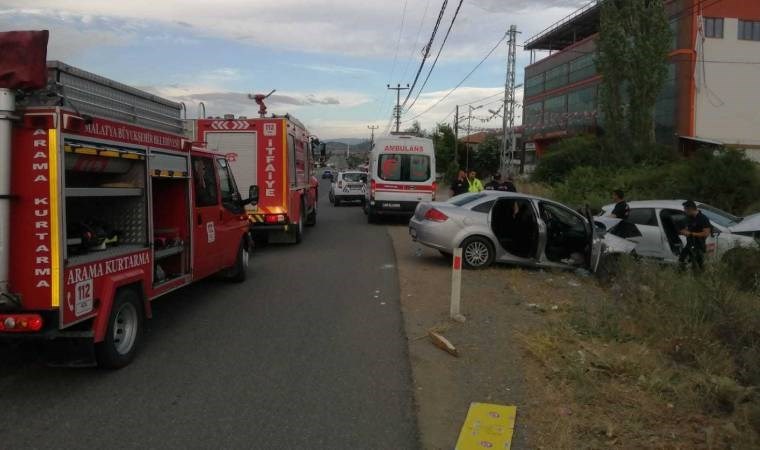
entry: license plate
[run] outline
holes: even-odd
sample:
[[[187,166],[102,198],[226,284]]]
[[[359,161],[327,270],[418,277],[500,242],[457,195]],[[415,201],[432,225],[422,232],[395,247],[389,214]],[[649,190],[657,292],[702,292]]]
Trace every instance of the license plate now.
[[[399,208],[402,206],[398,203],[386,203],[383,205],[387,208]]]

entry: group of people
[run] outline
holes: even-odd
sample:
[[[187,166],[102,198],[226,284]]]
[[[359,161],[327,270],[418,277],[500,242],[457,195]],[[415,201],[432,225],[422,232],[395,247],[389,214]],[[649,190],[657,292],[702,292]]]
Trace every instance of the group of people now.
[[[706,239],[712,235],[712,226],[708,218],[700,211],[695,202],[689,199],[682,204],[686,218],[686,223],[679,227],[678,234],[686,237],[686,245],[681,250],[679,257],[680,264],[684,267],[687,263],[697,270],[702,270],[704,263],[704,256],[706,252]],[[611,217],[624,220],[628,220],[630,213],[630,208],[625,199],[624,191],[618,189],[613,191],[612,196],[615,205],[610,215]]]
[[[461,169],[453,182],[451,187],[454,196],[469,192],[480,192],[484,190],[492,190],[512,192],[517,192],[512,176],[508,177],[506,181],[502,182],[500,173],[496,173],[490,182],[484,185],[481,180],[477,178],[477,174],[474,170],[467,173]]]

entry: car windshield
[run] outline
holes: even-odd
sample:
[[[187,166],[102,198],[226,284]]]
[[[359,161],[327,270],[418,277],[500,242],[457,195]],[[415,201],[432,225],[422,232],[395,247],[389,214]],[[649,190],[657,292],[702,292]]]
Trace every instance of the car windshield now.
[[[344,173],[341,178],[345,181],[350,182],[364,182],[366,179],[366,174],[358,172],[353,172],[349,173]]]
[[[704,204],[700,204],[699,208],[702,212],[711,222],[724,227],[731,227],[741,222],[742,218],[733,215],[717,208]]]
[[[473,202],[486,196],[486,194],[480,193],[467,193],[450,198],[447,202],[453,204],[457,206],[463,206],[469,203]]]

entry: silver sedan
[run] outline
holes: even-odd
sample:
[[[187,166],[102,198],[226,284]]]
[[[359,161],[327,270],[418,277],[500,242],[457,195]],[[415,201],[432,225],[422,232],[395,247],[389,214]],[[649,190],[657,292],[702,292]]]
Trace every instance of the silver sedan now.
[[[460,195],[443,202],[424,202],[419,204],[409,224],[409,231],[413,240],[448,255],[457,247],[463,248],[463,264],[468,268],[482,268],[498,262],[527,266],[553,268],[584,268],[595,272],[603,255],[611,253],[631,253],[637,244],[605,232],[603,227],[597,225],[587,216],[582,215],[559,203],[547,199],[511,192],[485,191]]]

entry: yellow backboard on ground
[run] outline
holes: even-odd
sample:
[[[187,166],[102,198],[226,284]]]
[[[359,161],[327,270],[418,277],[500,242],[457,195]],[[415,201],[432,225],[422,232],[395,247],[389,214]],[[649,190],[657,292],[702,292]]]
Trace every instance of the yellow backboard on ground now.
[[[481,403],[471,403],[468,413],[456,444],[455,450],[473,450],[492,449],[507,450],[511,448],[516,416],[516,406],[509,406]]]

